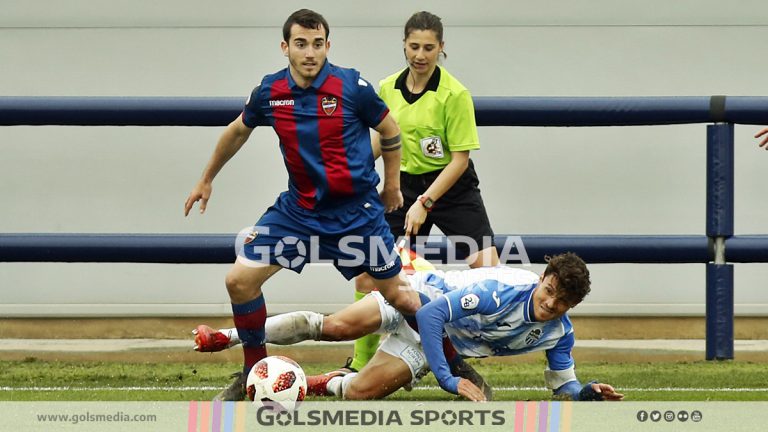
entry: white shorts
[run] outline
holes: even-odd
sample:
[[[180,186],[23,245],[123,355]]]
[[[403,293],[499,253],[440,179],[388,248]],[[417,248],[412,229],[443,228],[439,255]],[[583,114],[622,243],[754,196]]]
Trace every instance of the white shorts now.
[[[420,340],[419,334],[408,325],[402,314],[389,304],[377,290],[370,293],[377,300],[381,314],[382,322],[381,326],[376,333],[389,335],[379,346],[378,349],[388,354],[399,358],[404,361],[411,371],[412,380],[410,384],[415,384],[430,371]]]

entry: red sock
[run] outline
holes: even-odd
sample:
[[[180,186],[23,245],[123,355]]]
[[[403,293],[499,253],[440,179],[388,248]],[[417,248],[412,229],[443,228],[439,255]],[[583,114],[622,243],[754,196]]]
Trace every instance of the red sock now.
[[[265,332],[264,328],[267,314],[263,295],[243,304],[232,304],[234,318],[234,322],[238,335],[242,342],[244,358],[244,366],[243,370],[246,375],[256,362],[267,356],[265,344]]]

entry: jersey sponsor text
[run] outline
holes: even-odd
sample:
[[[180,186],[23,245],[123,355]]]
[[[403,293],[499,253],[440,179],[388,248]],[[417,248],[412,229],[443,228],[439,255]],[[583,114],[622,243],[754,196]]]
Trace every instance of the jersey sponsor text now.
[[[283,99],[279,100],[270,100],[269,103],[270,107],[290,106],[294,106],[295,102],[293,99]]]

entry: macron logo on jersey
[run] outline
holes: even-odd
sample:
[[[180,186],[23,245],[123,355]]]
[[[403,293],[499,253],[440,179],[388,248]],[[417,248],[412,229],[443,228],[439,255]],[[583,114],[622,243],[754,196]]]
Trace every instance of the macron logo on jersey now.
[[[270,107],[290,106],[294,106],[295,103],[293,99],[284,99],[280,100],[270,100],[269,103]]]

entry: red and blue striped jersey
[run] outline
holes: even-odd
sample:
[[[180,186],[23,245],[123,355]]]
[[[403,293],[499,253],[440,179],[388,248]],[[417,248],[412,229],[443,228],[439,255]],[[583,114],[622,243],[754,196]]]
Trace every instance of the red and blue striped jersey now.
[[[303,89],[296,84],[287,68],[264,77],[260,85],[254,89],[243,111],[242,120],[245,125],[252,128],[265,121],[273,127],[279,137],[280,147],[289,176],[289,195],[300,208],[311,210],[331,210],[345,204],[354,202],[374,191],[380,180],[375,170],[369,129],[378,125],[390,111],[368,82],[361,78],[357,70],[333,66],[327,60],[310,87]]]

